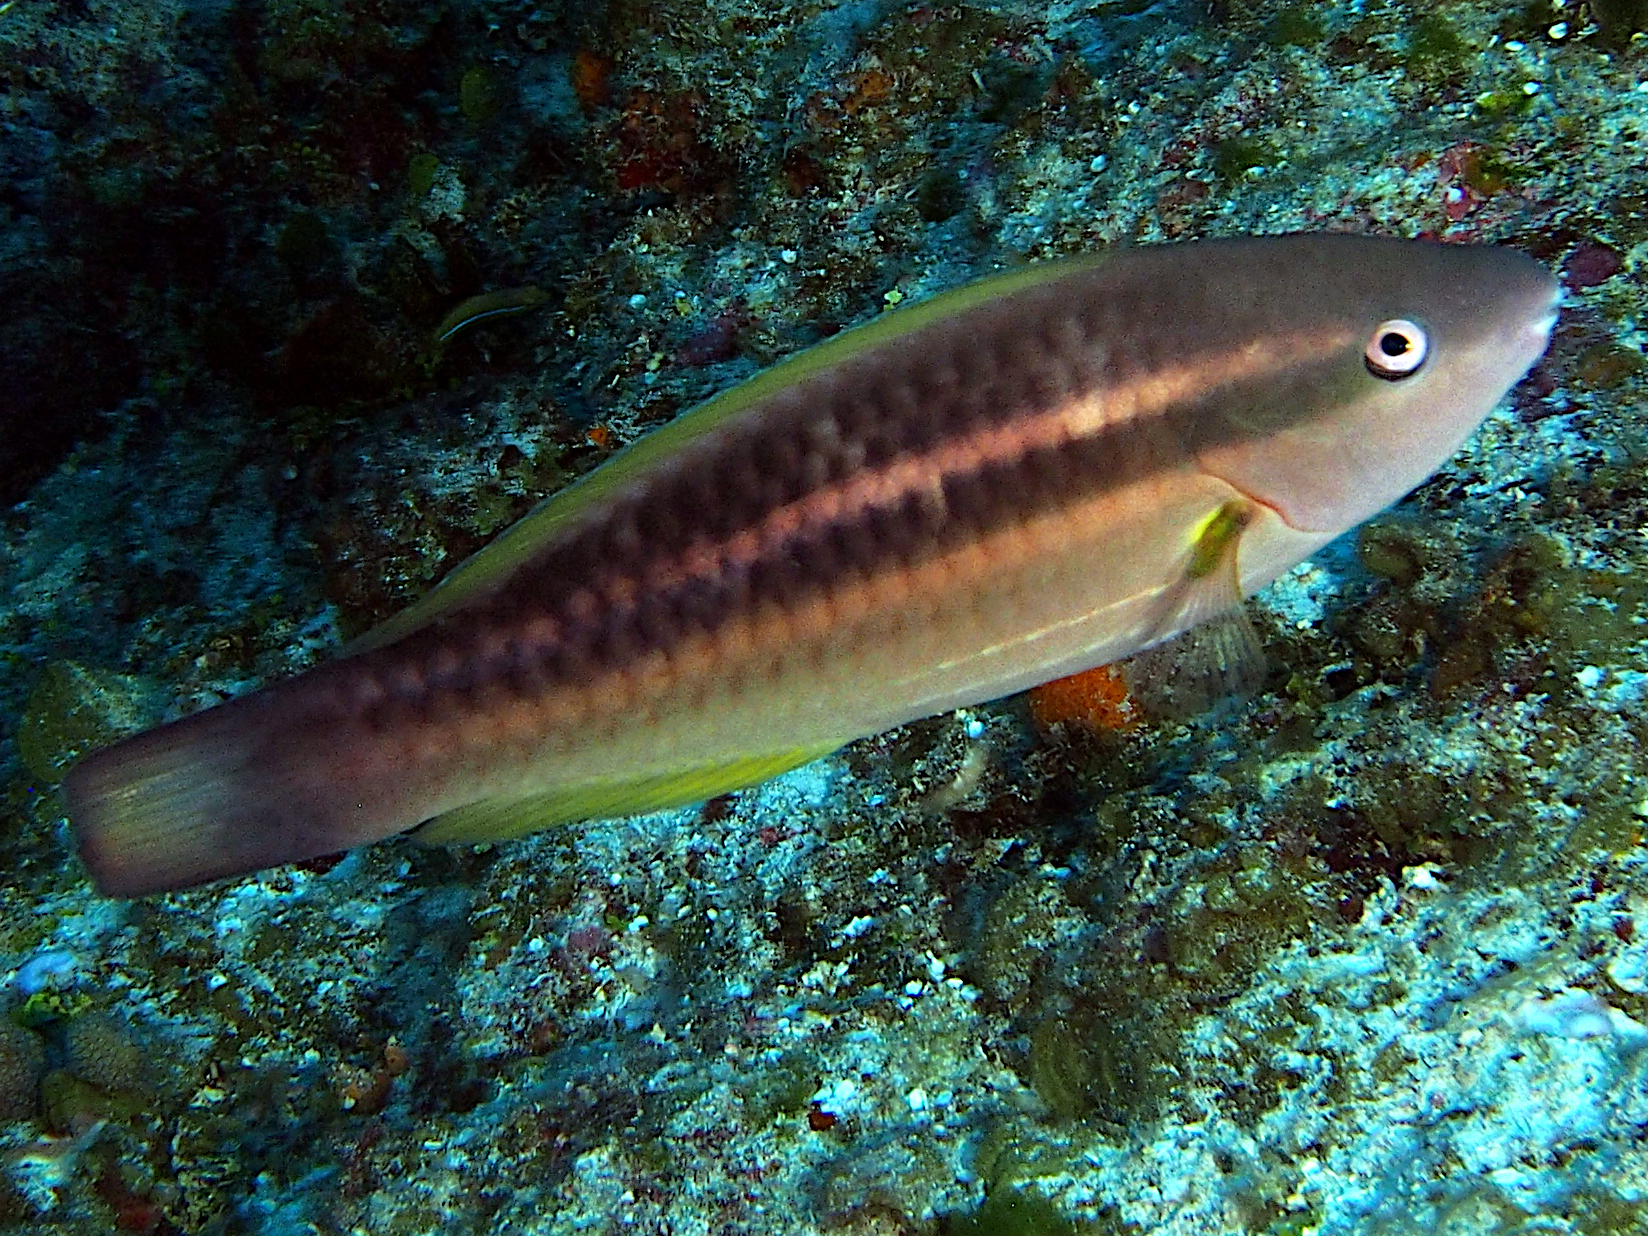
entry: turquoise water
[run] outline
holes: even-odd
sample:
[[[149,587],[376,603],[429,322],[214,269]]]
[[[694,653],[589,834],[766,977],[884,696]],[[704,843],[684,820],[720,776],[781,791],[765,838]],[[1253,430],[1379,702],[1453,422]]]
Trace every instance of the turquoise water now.
[[[1648,875],[1645,869],[1642,259],[1647,233],[1648,48],[1640,4],[666,5],[607,8],[17,4],[0,9],[0,270],[12,309],[0,346],[0,703],[0,888],[0,1231],[267,1233],[563,1232],[1640,1233],[1647,1177]],[[1019,699],[909,725],[716,804],[449,853],[402,842],[135,903],[99,898],[76,861],[54,785],[69,760],[101,743],[305,668],[414,598],[533,502],[696,401],[841,328],[1011,264],[1113,245],[1298,230],[1348,231],[1514,245],[1561,274],[1568,298],[1548,355],[1432,482],[1249,602],[1272,669],[1258,693],[1186,720],[1050,733]],[[435,343],[445,316],[473,294],[534,287],[507,308]]]

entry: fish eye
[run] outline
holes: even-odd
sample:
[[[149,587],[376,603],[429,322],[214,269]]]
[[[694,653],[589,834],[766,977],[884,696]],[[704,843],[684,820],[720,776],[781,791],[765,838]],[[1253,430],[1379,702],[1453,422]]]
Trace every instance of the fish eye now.
[[[1428,336],[1421,326],[1407,319],[1391,319],[1379,323],[1372,332],[1364,351],[1365,362],[1370,373],[1377,377],[1393,381],[1408,377],[1419,370],[1425,361],[1429,349]]]

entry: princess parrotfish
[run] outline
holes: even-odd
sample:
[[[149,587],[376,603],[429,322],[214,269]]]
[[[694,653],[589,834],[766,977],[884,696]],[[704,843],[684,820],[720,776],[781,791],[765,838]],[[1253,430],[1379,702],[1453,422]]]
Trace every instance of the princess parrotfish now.
[[[1442,463],[1543,351],[1555,318],[1557,284],[1539,264],[1507,249],[1301,234],[1137,249],[1023,267],[887,315],[802,353],[683,415],[540,506],[426,597],[332,663],[134,737],[81,760],[63,786],[83,857],[101,890],[133,897],[338,851],[409,830],[430,842],[468,842],[690,802],[750,784],[879,730],[1119,659],[1232,607],[1327,542],[1400,498]]]

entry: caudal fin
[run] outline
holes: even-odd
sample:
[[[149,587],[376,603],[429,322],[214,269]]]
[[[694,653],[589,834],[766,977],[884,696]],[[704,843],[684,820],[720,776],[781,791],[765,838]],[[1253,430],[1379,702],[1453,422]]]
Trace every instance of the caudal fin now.
[[[254,694],[130,738],[81,760],[65,777],[63,789],[80,852],[101,892],[133,898],[334,852],[398,831],[405,822],[385,822],[382,802],[366,800],[339,737],[292,698],[294,683]]]

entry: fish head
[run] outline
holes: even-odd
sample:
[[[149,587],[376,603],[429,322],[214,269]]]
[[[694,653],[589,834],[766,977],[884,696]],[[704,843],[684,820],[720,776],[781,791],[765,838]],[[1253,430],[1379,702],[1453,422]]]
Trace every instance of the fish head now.
[[[1266,380],[1231,384],[1208,411],[1214,428],[1197,451],[1198,466],[1272,512],[1278,529],[1321,544],[1386,508],[1425,480],[1450,457],[1545,350],[1557,314],[1558,284],[1540,264],[1512,249],[1314,235],[1268,250],[1270,268],[1234,282],[1252,299],[1248,346],[1265,359],[1253,366]]]

